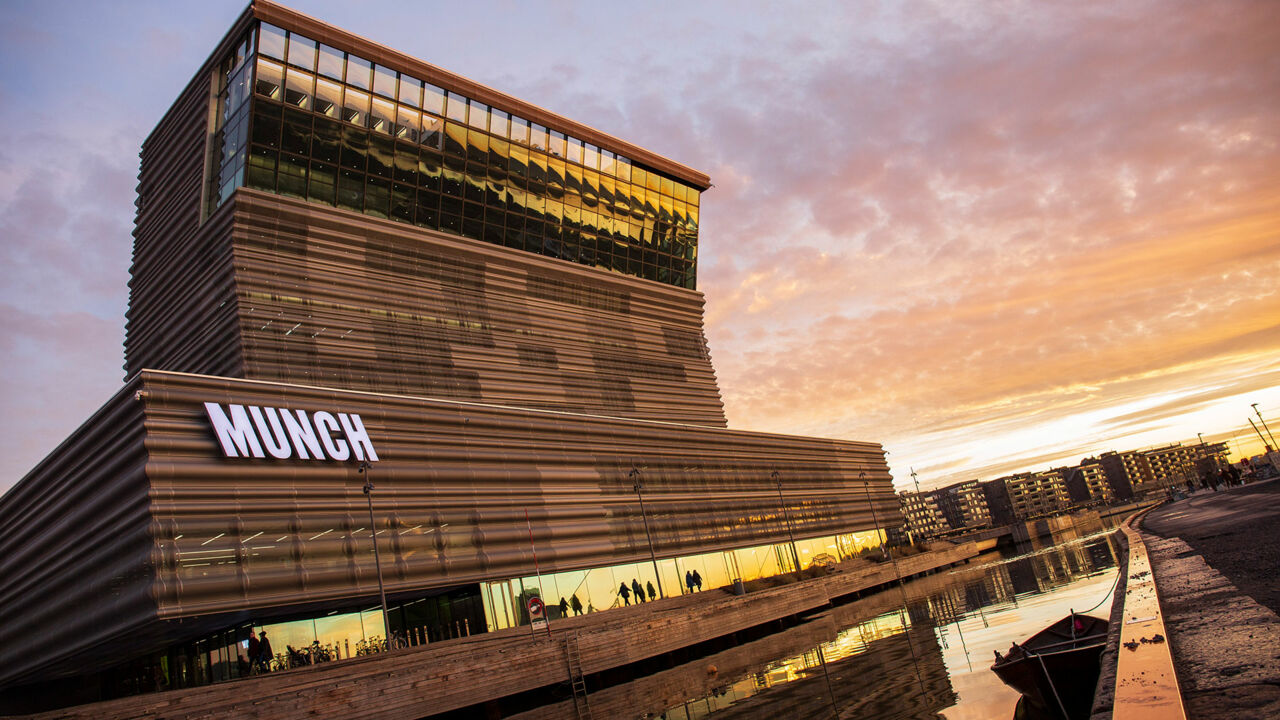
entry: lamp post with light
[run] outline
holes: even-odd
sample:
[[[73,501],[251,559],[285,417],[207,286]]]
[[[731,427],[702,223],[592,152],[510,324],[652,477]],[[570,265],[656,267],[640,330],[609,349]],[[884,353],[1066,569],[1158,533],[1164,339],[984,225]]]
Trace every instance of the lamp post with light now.
[[[775,471],[771,471],[771,478],[775,483],[778,494],[780,505],[783,511],[792,551],[795,568],[795,572],[798,579],[801,569],[793,529],[789,516],[789,512],[782,493],[782,484],[779,472]]]
[[[633,483],[633,489],[639,499],[642,518],[649,550],[657,584],[660,598],[665,598],[665,593],[662,584],[660,575],[656,561],[656,556],[644,504],[642,492],[643,488],[640,470],[634,466],[628,474]]]
[[[372,504],[372,493],[374,486],[371,480],[371,473],[372,465],[370,461],[364,459],[358,467],[358,473],[365,477],[365,482],[362,489],[368,503],[371,538],[374,550],[376,568],[384,625],[385,638],[388,650],[392,647],[392,640],[382,571],[380,561],[380,555],[377,540],[375,523]]]
[[[865,471],[859,471],[859,478],[863,485],[869,507],[871,511],[877,534],[877,538],[880,542],[882,552],[886,560],[891,560],[891,556],[887,544],[882,536],[878,522],[878,517],[873,504],[869,489],[869,482]]]

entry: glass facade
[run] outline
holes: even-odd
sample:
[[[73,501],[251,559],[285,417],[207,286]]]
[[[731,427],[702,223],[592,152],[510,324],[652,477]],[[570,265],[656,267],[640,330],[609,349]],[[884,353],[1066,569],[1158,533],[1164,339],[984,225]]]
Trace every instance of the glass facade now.
[[[883,537],[875,530],[796,540],[794,556],[790,542],[779,543],[658,560],[656,576],[653,562],[647,561],[524,577],[481,584],[481,590],[489,631],[528,623],[525,605],[529,596],[538,595],[543,600],[551,620],[567,615],[588,614],[640,602],[633,588],[639,586],[646,601],[661,594],[671,596],[730,586],[734,580],[750,581],[795,571],[794,557],[799,557],[801,569],[834,564],[879,547]],[[702,584],[689,587],[687,581],[695,574]],[[631,592],[625,598],[621,590],[623,585]]]
[[[696,285],[699,190],[611,151],[295,33],[261,23],[256,53],[251,35],[218,72],[219,104],[213,146],[220,149],[212,165],[210,209],[215,208],[240,185],[690,289]]]

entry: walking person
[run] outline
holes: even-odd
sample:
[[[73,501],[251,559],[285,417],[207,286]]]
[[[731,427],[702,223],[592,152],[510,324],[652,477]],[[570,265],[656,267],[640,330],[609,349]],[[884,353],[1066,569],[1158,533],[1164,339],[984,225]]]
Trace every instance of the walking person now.
[[[640,586],[640,582],[634,578],[631,578],[631,592],[636,593],[636,602],[640,603],[644,602],[644,591]]]
[[[259,660],[260,666],[263,672],[268,672],[272,669],[270,665],[274,656],[265,628],[260,635],[260,653]]]
[[[686,571],[685,578],[685,583],[688,588],[689,593],[693,593],[695,583],[691,571]]]
[[[646,587],[647,593],[650,601],[654,601],[656,598],[656,592],[653,583],[647,580]]]
[[[260,643],[254,630],[251,628],[247,646],[247,657],[249,665],[249,675],[257,670],[260,656]]]
[[[569,604],[567,600],[562,596],[558,605],[560,612],[560,617],[563,618],[568,617]]]
[[[624,580],[620,585],[618,593],[624,601],[624,605],[629,606],[630,602],[629,603],[631,591]]]
[[[702,578],[696,568],[693,571],[693,580],[696,587],[699,592],[701,591],[703,582]]]
[[[583,611],[583,607],[576,593],[570,597],[570,605],[575,615],[581,615]]]

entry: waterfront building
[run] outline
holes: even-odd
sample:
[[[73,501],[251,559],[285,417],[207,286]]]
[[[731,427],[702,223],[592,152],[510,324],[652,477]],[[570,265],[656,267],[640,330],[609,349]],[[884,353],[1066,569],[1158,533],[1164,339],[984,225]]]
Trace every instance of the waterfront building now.
[[[1084,462],[1096,462],[1101,465],[1117,499],[1125,501],[1140,497],[1147,493],[1155,484],[1149,463],[1145,455],[1137,451],[1128,451],[1122,452],[1108,451],[1095,458],[1089,458]]]
[[[951,530],[963,530],[989,527],[991,523],[991,514],[979,481],[972,480],[951,485],[937,491],[939,504]]]
[[[1110,504],[1116,499],[1112,486],[1108,483],[1106,474],[1101,464],[1096,461],[1086,461],[1074,467],[1062,468],[1058,470],[1063,479],[1070,500],[1074,505],[1097,504]]]
[[[245,674],[248,631],[266,628],[276,651],[319,643],[346,657],[390,629],[434,640],[527,624],[526,603],[538,594],[557,618],[560,599],[588,614],[619,605],[618,586],[633,580],[666,596],[683,592],[695,571],[709,588],[854,556],[902,521],[880,444],[728,430],[703,328],[703,296],[695,289],[701,194],[711,186],[705,173],[265,0],[254,0],[144,142],[141,156],[123,388],[0,500],[0,710],[14,712],[230,679]]]
[[[1002,491],[996,490],[1000,504],[1006,504],[1014,519],[1023,520],[1054,514],[1067,508],[1070,503],[1062,477],[1056,471],[1049,470],[1035,472],[1014,474],[990,482],[987,486],[1002,487]],[[993,493],[988,493],[989,499]]]
[[[937,537],[949,531],[950,527],[934,492],[909,492],[905,491],[898,494],[904,526],[913,541],[917,541]]]

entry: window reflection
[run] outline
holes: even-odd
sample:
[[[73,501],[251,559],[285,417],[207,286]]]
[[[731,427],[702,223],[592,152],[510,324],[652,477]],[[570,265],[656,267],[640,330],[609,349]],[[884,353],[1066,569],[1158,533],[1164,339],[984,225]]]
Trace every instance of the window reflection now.
[[[225,62],[217,144],[224,148],[211,180],[220,190],[210,196],[214,207],[245,178],[254,187],[451,232],[683,287],[694,287],[699,193],[692,187],[633,163],[627,158],[553,128],[549,128],[307,38],[261,24],[260,55],[252,64],[252,33]],[[281,122],[274,103],[282,103],[317,118],[313,127],[298,117]],[[422,159],[412,151],[390,150],[397,141],[427,153],[439,151],[459,162]],[[256,98],[252,126],[240,108],[250,83]],[[341,119],[348,128],[369,128],[373,132],[339,133],[324,118]],[[288,60],[288,66],[267,57]]]

